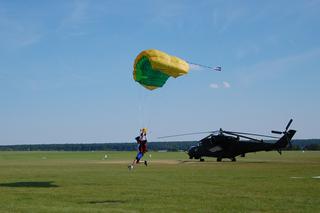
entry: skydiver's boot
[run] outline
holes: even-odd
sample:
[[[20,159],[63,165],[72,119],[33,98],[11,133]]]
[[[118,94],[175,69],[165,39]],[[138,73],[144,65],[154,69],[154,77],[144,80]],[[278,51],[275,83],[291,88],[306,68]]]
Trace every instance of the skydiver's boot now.
[[[145,160],[144,162],[145,166],[148,166],[148,162]]]
[[[128,165],[128,168],[130,172],[133,168],[134,168],[132,164],[130,165]]]

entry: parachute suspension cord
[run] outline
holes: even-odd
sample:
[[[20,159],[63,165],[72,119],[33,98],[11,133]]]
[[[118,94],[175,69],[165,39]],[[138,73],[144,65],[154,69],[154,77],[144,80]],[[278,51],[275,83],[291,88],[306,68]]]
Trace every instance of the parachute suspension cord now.
[[[187,63],[190,65],[194,65],[190,67],[192,68],[190,69],[197,70],[197,68],[201,67],[203,68],[212,70],[217,71],[221,71],[221,67],[217,66],[218,67],[212,67],[205,65],[195,63],[187,61]]]
[[[150,91],[145,90],[145,88],[139,87],[139,96],[137,102],[138,100],[138,115],[137,113],[138,118],[138,122],[137,124],[139,129],[142,128],[148,128],[150,123],[150,116],[149,109],[150,111],[149,105],[149,101]]]

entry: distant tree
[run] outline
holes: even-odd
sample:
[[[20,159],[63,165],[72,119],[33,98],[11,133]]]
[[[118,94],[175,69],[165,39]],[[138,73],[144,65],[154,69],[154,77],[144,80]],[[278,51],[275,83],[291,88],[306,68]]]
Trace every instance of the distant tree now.
[[[304,148],[304,150],[320,150],[320,144],[309,144],[311,145],[306,145]]]
[[[0,146],[0,151],[38,151],[36,150],[43,151],[97,151],[101,150],[120,151],[132,151],[137,149],[136,143],[79,143],[77,144],[46,144],[24,145],[12,145]],[[190,146],[197,144],[197,141],[177,141],[173,142],[168,141],[164,142],[148,142],[148,150],[151,151],[167,150],[168,151],[188,150]],[[303,148],[306,150],[320,150],[320,139],[309,139],[305,140],[293,140],[292,147],[288,147],[287,150],[300,150]],[[267,141],[273,143],[276,141]]]

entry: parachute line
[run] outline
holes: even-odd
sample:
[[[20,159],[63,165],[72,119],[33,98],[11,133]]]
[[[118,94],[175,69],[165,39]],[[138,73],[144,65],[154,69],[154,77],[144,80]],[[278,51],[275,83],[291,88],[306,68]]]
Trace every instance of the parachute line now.
[[[211,67],[206,65],[199,64],[187,61],[187,63],[192,64],[190,65],[194,65],[200,67],[201,67],[212,70],[217,71],[221,71],[221,67],[219,66],[215,67]]]

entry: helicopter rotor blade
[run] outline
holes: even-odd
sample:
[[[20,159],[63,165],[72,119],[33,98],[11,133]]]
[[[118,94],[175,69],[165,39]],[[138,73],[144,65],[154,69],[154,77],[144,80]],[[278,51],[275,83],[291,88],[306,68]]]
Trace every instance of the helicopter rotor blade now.
[[[189,135],[204,134],[212,133],[212,134],[220,131],[206,131],[204,132],[199,132],[191,133],[179,134],[175,135],[163,136],[157,138],[159,139],[163,138],[176,137],[185,136]]]
[[[290,119],[290,120],[287,125],[285,129],[285,133],[287,131],[291,124],[293,120],[294,119]]]
[[[253,133],[239,132],[228,131],[228,132],[237,134],[246,135],[257,136],[269,138],[273,138],[278,139],[278,137],[271,136],[269,135],[257,134]]]
[[[284,132],[272,130],[271,132],[275,134],[282,134]]]
[[[227,134],[240,137],[243,138],[244,138],[258,142],[263,142],[263,140],[259,140],[255,138],[250,137],[238,134],[234,132],[224,131],[225,134]]]

